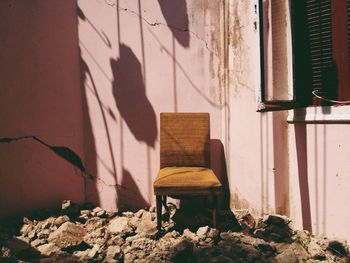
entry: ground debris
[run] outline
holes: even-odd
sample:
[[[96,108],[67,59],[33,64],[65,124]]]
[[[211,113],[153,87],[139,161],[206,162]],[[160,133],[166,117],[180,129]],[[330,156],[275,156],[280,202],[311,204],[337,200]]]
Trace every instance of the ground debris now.
[[[205,224],[193,229],[193,224],[189,224],[188,228],[177,228],[173,218],[180,218],[182,225],[191,220],[181,213],[181,209],[172,208],[169,221],[163,224],[164,228],[162,234],[158,235],[156,229],[156,218],[154,209],[143,209],[136,211],[110,212],[98,207],[80,206],[66,199],[62,205],[62,210],[57,213],[48,214],[46,218],[23,217],[18,220],[18,225],[14,226],[0,224],[0,262],[272,262],[349,262],[349,248],[346,241],[339,239],[329,239],[312,235],[307,231],[295,230],[290,219],[279,215],[269,215],[262,218],[256,218],[247,211],[243,212],[222,211],[220,215],[220,222],[217,230]],[[204,223],[211,220],[207,218],[201,218],[200,222]]]

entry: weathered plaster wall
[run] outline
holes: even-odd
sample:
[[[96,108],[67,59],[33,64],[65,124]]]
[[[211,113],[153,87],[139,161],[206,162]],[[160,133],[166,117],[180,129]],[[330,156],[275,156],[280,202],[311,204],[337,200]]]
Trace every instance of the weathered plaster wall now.
[[[348,160],[350,145],[348,138],[350,133],[350,126],[347,124],[311,124],[299,123],[290,126],[291,158],[291,180],[292,188],[291,195],[293,203],[291,203],[293,214],[304,228],[311,229],[313,233],[320,234],[325,234],[350,239],[350,229],[349,225],[350,219],[350,205],[348,201],[350,197],[350,183],[349,179],[350,165]]]
[[[257,113],[257,97],[260,84],[259,45],[259,38],[256,24],[258,17],[255,7],[258,1],[237,1],[231,0],[229,4],[229,29],[228,58],[229,64],[228,85],[229,89],[228,104],[229,167],[230,167],[229,179],[231,191],[231,205],[237,208],[248,208],[258,214],[273,212],[289,215],[295,222],[297,227],[303,227],[310,230],[316,234],[324,234],[350,239],[350,212],[350,205],[347,201],[350,197],[350,183],[349,179],[350,165],[347,159],[350,147],[348,138],[350,134],[350,126],[346,124],[287,124],[288,111],[264,113]],[[276,86],[272,75],[268,75],[267,89],[275,92]],[[265,65],[270,70],[274,69],[273,59]],[[271,48],[272,42],[267,42],[267,53]],[[289,82],[286,90],[292,90]],[[277,74],[286,74],[281,71]]]
[[[0,124],[0,138],[16,138],[24,136],[36,136],[49,145],[67,147],[79,155],[83,155],[83,141],[81,93],[79,87],[79,75],[77,25],[75,1],[46,0],[20,1],[5,0],[0,2]],[[78,169],[64,160],[43,144],[31,138],[24,138],[19,140],[7,143],[3,141],[0,144],[0,217],[19,212],[23,212],[40,207],[51,207],[59,205],[61,199],[71,199],[78,202],[84,201],[84,181]]]
[[[153,203],[152,185],[159,166],[159,112],[180,111],[211,112],[211,137],[218,140],[213,142],[213,150],[222,154],[222,127],[221,117],[225,104],[222,100],[222,88],[224,81],[222,77],[223,64],[222,55],[223,36],[221,16],[224,1],[147,1],[97,0],[95,1],[79,1],[79,43],[81,52],[82,78],[86,103],[85,114],[85,130],[94,142],[91,146],[94,154],[92,158],[97,179],[88,184],[87,199],[101,204],[108,209],[125,206],[141,207]],[[221,158],[213,158],[216,169],[224,172]],[[96,196],[92,195],[96,190],[100,194]]]

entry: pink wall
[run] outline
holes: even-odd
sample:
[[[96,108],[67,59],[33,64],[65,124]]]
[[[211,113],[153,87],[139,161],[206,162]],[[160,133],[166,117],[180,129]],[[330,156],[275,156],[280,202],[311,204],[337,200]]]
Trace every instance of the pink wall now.
[[[107,209],[126,206],[131,207],[142,207],[152,204],[154,200],[152,185],[159,166],[159,113],[169,111],[199,111],[211,112],[212,138],[222,140],[221,116],[224,106],[221,89],[221,58],[220,50],[223,32],[220,28],[220,14],[222,10],[220,2],[210,3],[194,1],[125,1],[116,1],[79,1],[79,40],[83,73],[84,93],[86,97],[88,130],[95,142],[94,147],[97,180],[88,183],[87,199],[99,203]],[[216,169],[224,171],[221,157],[215,161]],[[219,152],[223,150],[219,143],[214,142],[213,149]],[[89,189],[97,189],[99,196],[90,195]]]
[[[30,1],[23,0],[17,1],[4,0],[0,2],[0,67],[1,71],[0,78],[0,138],[8,137],[12,138],[24,136],[36,136],[48,144],[55,146],[64,146],[69,148],[79,155],[83,155],[82,101],[80,88],[78,55],[77,21],[74,1],[47,0],[43,1],[36,0]],[[84,181],[76,169],[38,141],[29,138],[0,144],[0,216],[5,216],[10,214],[40,207],[57,207],[63,199],[70,199],[80,202],[84,200]]]
[[[30,138],[0,144],[0,204],[2,216],[35,208],[58,206],[62,199],[71,199],[78,202],[91,201],[109,210],[119,207],[144,207],[153,203],[152,183],[159,167],[159,113],[166,111],[210,111],[213,156],[212,165],[229,190],[231,207],[249,209],[255,214],[278,213],[290,216],[297,225],[318,234],[334,235],[350,239],[350,204],[346,201],[350,198],[349,164],[348,160],[350,127],[346,124],[331,124],[287,123],[288,112],[256,113],[260,77],[258,19],[255,0],[243,1],[198,1],[194,0],[164,1],[145,0],[67,1],[54,0],[18,1],[0,1],[0,24],[1,69],[0,124],[0,138],[34,135],[50,145],[67,147],[75,152],[84,163],[86,169],[95,179],[83,179],[79,170],[42,144]],[[291,90],[290,73],[286,68],[285,76],[286,90]],[[269,89],[275,92],[274,82],[270,78]],[[290,58],[290,53],[286,54],[279,50],[282,57]],[[286,41],[287,50],[290,43]]]
[[[327,124],[325,120],[313,125],[304,121],[294,124],[287,124],[287,117],[294,111],[287,111],[264,113],[256,113],[260,82],[259,47],[258,16],[255,8],[257,1],[229,1],[229,41],[228,46],[229,74],[228,117],[229,123],[228,132],[229,136],[228,149],[229,179],[232,199],[231,206],[238,208],[249,209],[253,212],[260,215],[273,212],[288,215],[294,220],[296,227],[310,230],[315,234],[325,234],[329,236],[336,236],[350,240],[350,205],[347,201],[350,197],[350,164],[347,159],[350,154],[350,144],[348,139],[350,135],[350,126],[346,122],[342,124]],[[323,114],[320,118],[337,118],[335,109],[340,107],[317,110]],[[345,105],[342,109],[346,113],[337,116],[348,118],[349,107]],[[284,90],[291,90],[293,83],[289,79]],[[291,58],[290,52],[287,40],[287,56]],[[315,111],[310,111],[313,119],[317,117]],[[267,87],[274,92],[275,86]],[[272,79],[267,85],[273,85]],[[288,71],[279,74],[290,74]],[[267,45],[274,45],[270,41]],[[272,70],[273,65],[267,70]],[[268,1],[264,0],[266,6]]]
[[[224,148],[222,140],[222,116],[225,106],[222,88],[224,67],[222,56],[224,37],[220,18],[224,8],[223,2],[173,1],[64,1],[55,0],[15,1],[7,0],[0,3],[1,21],[6,22],[0,24],[1,70],[0,82],[2,89],[0,108],[1,127],[0,131],[1,179],[0,217],[41,207],[58,207],[62,199],[71,199],[78,202],[89,201],[110,210],[125,206],[132,207],[143,207],[153,204],[152,182],[159,168],[159,113],[165,111],[186,111],[211,112],[213,167],[222,178],[227,181]],[[87,172],[95,179],[83,179],[81,171],[54,152],[47,146],[60,146],[73,151],[77,155],[68,157],[73,162],[75,157],[82,160]],[[36,136],[40,141],[26,136]],[[10,141],[3,138],[22,139]]]

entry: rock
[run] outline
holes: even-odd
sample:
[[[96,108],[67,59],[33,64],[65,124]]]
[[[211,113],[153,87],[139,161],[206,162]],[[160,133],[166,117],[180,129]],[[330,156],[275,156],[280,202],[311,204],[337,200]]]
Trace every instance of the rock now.
[[[106,257],[107,261],[109,259],[118,259],[120,257],[121,251],[120,246],[109,246],[107,249]]]
[[[68,216],[66,215],[62,215],[64,216],[61,216],[57,218],[53,221],[53,224],[58,227],[62,225],[64,223],[69,221],[70,220]]]
[[[81,210],[80,213],[81,216],[84,216],[88,218],[91,214],[91,212],[92,211],[88,210],[84,209],[86,210]]]
[[[253,217],[249,211],[243,211],[243,213],[238,214],[238,218],[240,225],[241,223],[242,229],[245,232],[251,233],[250,232],[254,231],[256,225],[256,221],[254,217]]]
[[[36,238],[37,234],[35,230],[31,230],[28,234],[28,238],[31,240],[34,240]]]
[[[334,255],[341,256],[348,256],[349,254],[349,249],[346,241],[344,240],[331,240],[328,244],[327,249],[333,253]]]
[[[38,232],[37,234],[37,238],[40,239],[47,239],[49,237],[50,231],[49,229],[43,229],[43,230]]]
[[[130,218],[129,223],[135,230],[138,226],[140,222],[140,219],[138,217],[134,216],[135,217]]]
[[[106,223],[106,220],[98,217],[94,217],[90,218],[85,222],[84,227],[88,233],[89,232],[94,231],[95,229],[103,227]]]
[[[201,227],[197,230],[196,235],[197,235],[199,239],[205,239],[209,230],[209,227],[207,226],[203,226],[205,227]]]
[[[319,244],[317,243],[315,239],[312,239],[308,245],[307,248],[308,253],[309,253],[311,258],[314,259],[318,260],[322,260],[326,259],[326,256],[323,250]]]
[[[195,234],[188,229],[185,229],[183,233],[183,237],[186,239],[188,239],[194,242],[198,242],[199,239],[197,235],[196,237],[196,234]]]
[[[79,245],[84,241],[84,237],[86,233],[86,231],[83,227],[70,222],[66,222],[63,224],[56,230],[50,234],[48,240],[57,246],[61,248],[66,248]]]
[[[130,226],[128,222],[130,220],[126,217],[118,217],[113,219],[109,222],[108,229],[109,231],[114,234],[119,234],[123,236],[124,236],[127,234],[132,232],[133,230],[131,226]]]
[[[143,209],[141,209],[135,213],[134,216],[138,218],[141,218],[144,212],[147,212]]]
[[[335,262],[348,263],[349,250],[346,241],[338,240],[330,240],[324,237],[311,236],[307,231],[294,231],[291,221],[286,217],[275,215],[266,216],[257,223],[250,213],[238,214],[238,218],[243,228],[240,232],[235,232],[231,227],[226,230],[213,229],[207,226],[199,227],[195,233],[186,228],[182,235],[169,226],[174,223],[171,217],[167,227],[164,221],[164,235],[156,240],[156,223],[154,213],[141,209],[136,212],[124,212],[122,216],[107,216],[106,212],[100,207],[96,207],[92,210],[80,210],[79,217],[71,220],[67,215],[38,220],[23,219],[24,223],[19,230],[20,236],[13,238],[14,230],[9,230],[0,224],[0,262],[2,258],[7,262],[95,262],[165,262],[272,262],[288,263],[305,262]],[[68,204],[64,209],[68,209],[73,204]],[[38,251],[42,253],[41,257]]]
[[[37,239],[33,241],[29,244],[33,247],[37,247],[37,246],[45,244],[47,241],[46,241],[42,239]]]
[[[92,210],[92,215],[95,216],[99,217],[103,218],[101,217],[106,217],[106,214],[107,216],[105,209],[104,211],[101,207],[97,207]]]
[[[207,237],[213,239],[215,239],[219,236],[220,232],[219,230],[212,228],[211,227],[208,233],[207,232]]]
[[[156,211],[156,207],[157,206],[154,205],[150,206],[149,211],[150,212],[154,213]]]
[[[45,229],[49,229],[51,227],[52,223],[53,222],[47,221],[43,223],[42,228]]]
[[[124,216],[130,218],[134,216],[134,213],[130,211],[126,211],[121,214]]]
[[[285,217],[276,215],[270,215],[259,221],[257,228],[253,233],[255,237],[261,238],[267,241],[282,242],[290,242],[292,239],[293,232],[291,228],[289,226],[290,220]]]
[[[155,237],[155,236],[157,233],[157,226],[156,222],[152,220],[152,215],[150,212],[146,212],[146,210],[143,214],[141,219],[137,227],[135,232],[144,236],[151,237]]]
[[[19,232],[23,235],[26,236],[27,236],[29,232],[33,230],[33,226],[29,224],[24,224],[21,228]]]
[[[61,249],[59,247],[52,243],[48,243],[48,244],[41,245],[37,247],[38,251],[40,251],[40,253],[46,256],[49,256],[53,254],[53,253],[57,253],[61,252]]]
[[[87,255],[90,259],[94,258],[97,254],[100,248],[100,245],[96,244],[92,247],[94,248],[91,248]]]
[[[280,254],[275,257],[276,262],[279,263],[297,263],[299,262],[293,250],[291,249],[287,249]]]

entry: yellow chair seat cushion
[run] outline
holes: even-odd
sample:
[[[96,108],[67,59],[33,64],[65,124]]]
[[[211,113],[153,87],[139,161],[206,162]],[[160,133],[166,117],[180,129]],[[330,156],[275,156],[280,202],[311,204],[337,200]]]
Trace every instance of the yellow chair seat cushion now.
[[[155,180],[153,185],[155,194],[180,194],[182,193],[187,194],[193,192],[193,194],[199,194],[195,191],[216,190],[220,189],[222,185],[212,170],[207,168],[201,167],[167,167],[161,169],[158,174]]]

